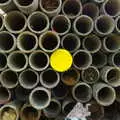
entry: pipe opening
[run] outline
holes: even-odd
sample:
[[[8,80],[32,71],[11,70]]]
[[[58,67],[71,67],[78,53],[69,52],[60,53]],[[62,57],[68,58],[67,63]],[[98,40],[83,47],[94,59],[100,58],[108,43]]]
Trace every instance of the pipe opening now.
[[[78,32],[81,33],[85,34],[91,32],[92,27],[93,29],[93,24],[90,18],[86,17],[81,17],[76,21],[76,25],[75,26]]]
[[[32,14],[29,19],[29,27],[33,30],[37,32],[41,32],[47,27],[48,21],[46,17],[47,17],[47,16],[43,14],[38,12],[39,13],[35,12],[37,13]]]
[[[39,115],[38,111],[34,108],[30,106],[25,107],[22,111],[21,116],[21,118],[24,120],[37,120]]]
[[[113,99],[114,93],[112,89],[108,87],[105,87],[101,89],[98,93],[98,97],[99,101],[105,104],[106,104],[113,101]]]
[[[5,3],[6,3],[10,0],[0,0],[0,4]]]
[[[1,32],[0,35],[0,49],[4,51],[8,51],[12,49],[14,45],[14,41],[15,43],[13,36],[9,33],[5,32]]]
[[[3,71],[1,74],[1,84],[2,82],[3,86],[6,86],[8,88],[12,88],[16,87],[16,86],[18,82],[18,78],[16,77],[18,77],[16,72],[9,70],[5,70],[7,71]]]
[[[63,12],[67,15],[72,17],[73,15],[73,17],[79,15],[79,13],[80,13],[82,8],[81,3],[77,0],[68,0],[64,2],[63,7]]]
[[[7,59],[6,55],[5,55],[2,53],[0,53],[0,69],[2,69],[6,67],[7,63]]]
[[[0,17],[0,30],[2,28],[3,24],[3,19],[1,15]]]
[[[26,22],[25,17],[22,13],[13,11],[13,12],[8,13],[6,17],[5,16],[5,21],[6,27],[10,30],[14,31],[18,31],[22,30],[25,26]],[[14,22],[13,23],[13,21],[14,21]]]
[[[120,29],[120,16],[117,21],[117,27],[119,31]]]
[[[64,114],[67,114],[72,110],[76,103],[74,102],[69,102],[64,108]]]
[[[33,3],[33,0],[27,0],[29,1],[23,0],[15,0],[22,6],[28,6]]]
[[[114,59],[114,63],[116,66],[120,66],[120,53],[116,53],[118,54],[115,54],[114,58],[112,59]]]
[[[120,1],[118,0],[111,0],[107,1],[104,8],[106,13],[110,15],[110,16],[114,16],[118,15],[118,14],[120,11]]]
[[[0,117],[1,115],[1,120],[8,120],[6,119],[11,120],[16,120],[17,119],[17,115],[16,110],[10,107],[6,107],[2,109],[1,113]]]

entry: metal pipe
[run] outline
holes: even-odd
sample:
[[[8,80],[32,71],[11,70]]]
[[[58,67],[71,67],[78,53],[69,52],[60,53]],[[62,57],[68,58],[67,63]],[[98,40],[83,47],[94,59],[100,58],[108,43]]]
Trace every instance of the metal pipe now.
[[[92,19],[96,19],[99,15],[99,8],[96,4],[92,2],[87,2],[89,3],[85,3],[83,6],[82,13],[84,15],[86,15],[92,18]]]
[[[81,36],[86,36],[90,34],[93,30],[94,26],[94,22],[93,22],[92,18],[86,15],[82,15],[78,17],[77,17],[74,22],[73,24],[73,28],[75,33]]]
[[[60,80],[60,76],[58,72],[55,71],[50,68],[49,68],[45,70],[40,73],[40,81],[41,85],[42,85],[47,88],[51,89],[55,87],[59,84]]]
[[[3,23],[4,19],[3,15],[0,15],[0,31],[2,31],[4,27],[4,21]]]
[[[60,38],[56,32],[50,31],[48,31],[46,32],[41,35],[40,34],[39,41],[39,46],[43,51],[48,52],[52,52],[59,48],[60,44]]]
[[[7,68],[7,55],[3,53],[0,52],[0,71],[2,71]]]
[[[104,106],[108,106],[112,104],[115,100],[116,98],[116,94],[114,88],[111,87],[111,86],[104,83],[97,83],[93,85],[93,96],[100,105]]]
[[[98,81],[100,76],[99,71],[95,66],[91,66],[81,72],[81,77],[84,82],[89,84],[93,84],[97,82]]]
[[[9,68],[14,71],[18,72],[23,71],[26,67],[27,69],[28,63],[28,58],[26,54],[25,54],[20,51],[15,51],[13,52],[8,55],[7,62]]]
[[[39,110],[37,110],[29,104],[24,104],[21,109],[20,112],[20,116],[21,120],[39,120],[41,115],[41,111]]]
[[[18,74],[15,72],[9,69],[5,69],[7,70],[2,71],[0,75],[0,81],[2,85],[3,86],[9,89],[15,88],[18,84]]]
[[[30,104],[35,108],[38,110],[44,109],[49,106],[51,99],[51,92],[47,89],[42,87],[38,87],[33,90],[32,91],[30,94],[29,99]]]
[[[109,55],[108,61],[109,65],[115,66],[116,67],[120,67],[120,52],[119,51],[112,54]]]
[[[38,0],[27,0],[29,1],[23,0],[13,0],[13,1],[19,10],[28,15],[29,14],[35,11],[36,9],[37,11],[38,5]]]
[[[70,33],[66,34],[66,35],[62,37],[61,42],[61,46],[65,49],[66,49],[72,53],[75,52],[80,48],[81,44],[81,40],[80,39],[76,34],[72,33]],[[69,44],[68,45],[68,43],[69,43]]]
[[[91,53],[94,53],[99,51],[102,45],[100,38],[94,34],[93,34],[91,35],[90,35],[84,38],[82,44],[83,48]]]
[[[11,98],[11,94],[10,90],[0,85],[0,104],[4,104],[8,102]]]
[[[102,3],[103,3],[107,0],[91,0],[99,4]]]
[[[108,84],[114,87],[116,87],[120,86],[120,68],[108,66],[107,66],[103,68],[102,67],[101,74],[101,79],[107,83]]]
[[[109,52],[113,53],[118,51],[120,48],[120,41],[119,40],[120,36],[116,34],[112,34],[108,36],[103,39],[103,43],[102,50],[105,52]]]
[[[37,49],[38,45],[38,40],[37,36],[33,33],[28,31],[24,31],[26,32],[22,32],[22,33],[18,35],[17,40],[17,45],[18,49],[22,51],[23,52],[28,53],[32,52]]]
[[[61,74],[61,79],[63,83],[69,86],[72,86],[79,82],[80,78],[80,73],[77,69],[73,68],[70,68],[69,70],[62,73]]]
[[[120,32],[120,16],[118,16],[115,21],[116,25],[115,28],[116,26],[116,30],[119,34]]]
[[[26,89],[32,89],[36,87],[38,85],[39,81],[39,74],[35,71],[31,69],[27,69],[23,71],[19,74],[19,82],[22,87]]]
[[[67,18],[73,19],[77,18],[82,12],[82,6],[81,1],[77,0],[64,0],[62,7],[62,13],[67,16],[69,17]]]
[[[49,58],[48,54],[40,50],[39,50],[32,52],[29,57],[29,64],[31,68],[37,71],[42,71],[46,69],[49,65]]]
[[[56,32],[59,34],[57,35],[62,35],[60,36],[67,34],[70,30],[71,26],[71,22],[67,16],[63,15],[59,15],[55,16],[53,19],[52,17],[51,25],[51,29]],[[62,29],[61,27],[62,25]]]
[[[8,13],[7,14],[4,18],[4,23],[7,30],[12,33],[17,34],[21,33],[22,32],[26,29],[27,25],[27,21],[25,20],[27,20],[26,16],[22,13],[18,11],[12,11]]]
[[[112,17],[116,17],[120,15],[120,1],[118,0],[106,0],[106,2],[104,2],[101,8],[101,13],[108,15]]]
[[[98,67],[96,68],[101,68],[107,64],[107,55],[100,51],[97,52],[93,54],[92,55],[92,62],[93,66]]]
[[[83,50],[80,50],[76,51],[73,55],[73,66],[78,69],[80,70],[83,69],[81,70],[86,69],[92,64],[92,58],[91,54],[87,51]]]
[[[82,82],[81,82],[77,84],[73,87],[72,91],[72,95],[75,100],[79,102],[84,103],[89,102],[87,101],[91,100],[92,96],[92,90],[91,86],[86,83]]]
[[[9,53],[15,49],[16,47],[16,37],[11,33],[7,31],[1,31],[0,34],[0,51],[5,53]]]
[[[44,113],[47,118],[55,118],[60,114],[61,110],[61,103],[57,100],[53,98],[54,99],[51,99],[49,106],[44,109],[43,110]]]
[[[41,11],[45,13],[50,17],[52,17],[58,15],[60,13],[62,4],[62,0],[50,0],[52,1],[46,0],[46,3],[44,0],[40,0],[39,6],[40,6]]]
[[[113,18],[107,15],[101,15],[98,17],[97,18],[95,21],[95,29],[97,33],[101,36],[103,36],[111,34],[114,30],[115,26],[115,22]]]
[[[61,100],[65,98],[68,94],[69,90],[68,92],[68,88],[65,84],[64,85],[61,81],[56,87],[52,89],[52,94],[55,98],[56,99]]]
[[[31,32],[38,34],[40,34],[48,30],[49,28],[49,19],[47,15],[39,11],[38,11],[31,13],[28,18],[28,22],[27,20],[28,24],[28,28],[29,28]]]

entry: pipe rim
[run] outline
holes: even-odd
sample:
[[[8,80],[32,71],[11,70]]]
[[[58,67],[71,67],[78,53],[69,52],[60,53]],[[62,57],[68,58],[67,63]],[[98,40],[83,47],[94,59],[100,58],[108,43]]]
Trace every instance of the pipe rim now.
[[[120,16],[118,16],[115,20],[115,24],[117,32],[120,33],[120,28],[118,28],[118,21],[120,21]]]
[[[3,24],[4,18],[1,14],[0,17],[2,24],[0,28],[0,31],[2,31],[4,27],[4,22]]]

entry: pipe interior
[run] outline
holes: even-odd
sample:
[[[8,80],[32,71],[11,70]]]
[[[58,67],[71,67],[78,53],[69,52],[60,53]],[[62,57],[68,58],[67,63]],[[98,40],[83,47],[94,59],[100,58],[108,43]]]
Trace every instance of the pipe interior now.
[[[44,83],[44,84],[48,85],[52,85],[56,83],[58,79],[57,73],[55,71],[51,70],[46,70],[48,71],[44,71],[42,75],[42,79]]]
[[[10,86],[12,86],[16,85],[18,80],[18,78],[16,77],[18,77],[16,73],[10,70],[9,70],[7,71],[6,71],[1,74],[1,78],[4,85],[12,87]]]
[[[14,45],[14,39],[12,35],[8,33],[0,33],[0,49],[3,50],[7,51],[8,50],[12,49],[12,48]]]
[[[63,33],[67,31],[69,27],[69,21],[63,16],[58,16],[53,22],[52,28],[57,32],[59,33]],[[62,27],[61,28],[61,26],[62,26]]]
[[[28,1],[24,0],[15,0],[22,6],[28,6],[33,3],[34,0],[26,0]]]
[[[82,17],[78,19],[76,23],[76,27],[77,31],[84,34],[90,32],[92,28],[92,22],[89,18],[85,17]]]
[[[25,24],[26,21],[24,16],[20,13],[16,12],[12,12],[8,14],[5,19],[6,25],[9,29],[16,31],[22,30],[24,28]],[[13,21],[14,21],[14,22],[13,23]]]
[[[56,35],[52,33],[48,33],[44,35],[41,39],[41,43],[44,49],[45,48],[47,50],[51,50],[55,49],[58,44],[58,39]]]
[[[78,15],[81,10],[81,6],[79,2],[76,0],[67,0],[64,5],[63,8],[64,13],[68,15],[69,16],[74,16]]]
[[[2,87],[0,87],[0,101],[4,102],[4,101],[8,100],[10,95],[8,94],[10,94],[6,88]]]
[[[63,47],[69,51],[73,51],[77,49],[78,47],[78,39],[79,41],[81,40],[76,37],[72,35],[68,35],[64,38],[63,43]],[[68,43],[69,43],[69,44],[68,45]]]
[[[22,119],[25,120],[36,120],[37,119],[39,115],[37,110],[34,108],[30,106],[25,107],[22,111]]]
[[[118,54],[115,54],[114,59],[114,63],[115,65],[120,66],[120,53],[116,53]]]
[[[77,67],[85,67],[89,64],[90,60],[90,55],[89,57],[88,53],[84,52],[78,52],[74,57],[73,59],[74,63]]]
[[[6,3],[10,0],[0,0],[0,4],[5,3]]]
[[[30,18],[29,23],[30,21],[29,25],[30,24],[31,29],[38,32],[44,30],[47,26],[48,22],[47,24],[47,18],[43,15],[40,13],[35,13],[37,14],[33,14]]]
[[[28,34],[23,34],[25,35],[21,35],[19,39],[19,43],[21,48],[25,50],[32,50],[35,46],[37,44],[36,41],[37,43],[35,36]]]
[[[7,64],[7,59],[5,55],[1,53],[0,54],[0,69],[4,68]]]
[[[38,78],[36,73],[30,70],[26,70],[28,71],[24,71],[24,72],[20,74],[20,80],[23,85],[27,87],[33,87],[36,83]]]
[[[120,29],[120,16],[119,19],[117,21],[117,27],[119,31]]]
[[[106,104],[112,102],[113,100],[114,93],[111,88],[107,87],[102,88],[99,92],[98,95],[98,97],[99,101],[105,104],[106,102]]]
[[[9,64],[15,69],[20,69],[24,67],[26,63],[26,59],[24,54],[20,53],[14,53],[13,55],[12,53],[9,59]]]
[[[112,16],[116,16],[120,11],[120,1],[118,0],[110,0],[106,2],[105,7],[106,8],[104,8],[106,13]]]
[[[0,17],[0,30],[2,28],[3,24],[3,19],[1,15]]]
[[[43,68],[47,65],[48,61],[47,55],[45,53],[39,52],[38,53],[34,53],[31,58],[31,62],[34,67],[39,68]]]

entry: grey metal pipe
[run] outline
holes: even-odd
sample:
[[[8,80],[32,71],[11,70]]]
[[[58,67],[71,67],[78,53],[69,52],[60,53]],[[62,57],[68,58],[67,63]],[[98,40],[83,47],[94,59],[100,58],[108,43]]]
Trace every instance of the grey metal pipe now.
[[[31,68],[37,71],[42,71],[46,69],[49,65],[49,58],[48,54],[40,50],[39,50],[32,52],[29,57],[29,64]]]
[[[83,48],[91,53],[94,53],[99,51],[102,45],[100,38],[94,34],[93,34],[91,35],[90,35],[84,38],[82,44]]]
[[[112,54],[109,55],[108,61],[109,65],[115,66],[116,67],[120,67],[120,52],[119,51]]]
[[[61,42],[61,46],[65,49],[66,49],[72,53],[75,52],[80,48],[81,44],[81,40],[80,39],[76,34],[72,33],[70,33],[66,34],[66,35],[62,37]],[[68,45],[68,43],[69,43],[69,44]]]
[[[23,0],[13,0],[13,1],[19,10],[28,15],[29,14],[35,11],[36,9],[37,11],[38,5],[38,0],[27,0],[29,1]]]
[[[114,87],[116,87],[120,86],[120,68],[108,66],[107,66],[103,68],[102,67],[101,74],[101,79],[107,83],[108,84]]]
[[[29,69],[27,69],[23,71],[19,74],[19,82],[22,87],[26,89],[32,89],[36,87],[38,85],[39,81],[39,74],[35,71],[31,69],[27,68]]]
[[[81,36],[86,36],[90,34],[93,30],[94,26],[94,22],[93,22],[92,18],[86,15],[82,15],[78,17],[77,17],[74,22],[73,24],[73,28],[75,33]]]
[[[8,102],[11,98],[11,94],[10,90],[0,85],[0,104],[4,104]]]
[[[28,28],[29,28],[31,32],[38,34],[40,34],[48,30],[49,28],[49,19],[47,15],[39,11],[34,11],[36,12],[31,13],[28,18],[28,22],[27,20],[28,24]]]
[[[58,72],[55,71],[50,68],[49,68],[45,70],[40,73],[40,81],[41,85],[42,85],[47,88],[51,89],[55,87],[59,84],[60,80],[60,76]]]
[[[107,64],[107,58],[106,54],[102,53],[104,52],[99,51],[93,54],[92,55],[92,62],[93,66],[98,67],[96,68],[101,68]]]
[[[42,87],[38,87],[34,89],[33,88],[32,92],[31,92],[29,97],[29,101],[32,106],[38,110],[44,109],[45,108],[49,106],[51,99],[51,92],[47,89]]]
[[[4,22],[3,18],[4,19],[3,15],[0,15],[0,31],[2,31],[4,27],[4,23],[3,20]]]
[[[92,90],[91,86],[86,83],[82,82],[80,82],[74,86],[72,90],[72,95],[75,100],[79,102],[84,103],[89,102],[87,101],[91,100],[92,96]]]
[[[61,74],[61,79],[63,83],[69,86],[72,86],[79,82],[80,78],[80,72],[76,69],[72,67],[72,68],[69,69],[69,70],[62,73]]]
[[[99,15],[99,8],[96,4],[92,2],[87,2],[89,3],[85,3],[83,6],[82,13],[84,15],[86,15],[92,18],[92,19],[96,19]]]
[[[0,75],[0,81],[2,85],[3,86],[9,89],[14,88],[18,85],[18,74],[15,72],[9,69],[5,69],[7,70],[2,71]]]
[[[58,15],[60,13],[62,4],[62,0],[50,0],[52,1],[47,0],[46,3],[44,0],[40,0],[39,6],[40,6],[41,11],[45,13],[50,17],[52,17]]]
[[[41,115],[41,111],[39,110],[37,110],[34,108],[29,104],[24,104],[21,109],[20,112],[20,116],[21,120],[39,120]]]
[[[4,18],[4,23],[7,30],[12,33],[17,34],[21,33],[22,32],[26,29],[27,25],[27,21],[25,20],[27,20],[26,16],[22,13],[18,11],[12,11],[8,13],[7,14]]]
[[[120,15],[120,1],[118,0],[106,0],[106,2],[104,2],[101,8],[101,13],[108,15],[112,17],[116,17]]]
[[[102,50],[105,52],[109,52],[113,53],[118,51],[120,48],[120,41],[119,40],[120,36],[116,34],[112,34],[108,36],[103,39],[103,43]]]
[[[93,96],[100,105],[104,106],[108,106],[112,104],[115,100],[116,98],[116,94],[114,88],[111,87],[111,86],[104,83],[97,83],[93,85]]]
[[[91,66],[81,72],[81,77],[83,81],[89,84],[93,84],[97,82],[98,81],[100,76],[99,71],[95,66]]]
[[[62,35],[60,36],[67,34],[70,30],[71,26],[71,22],[67,16],[63,15],[59,15],[55,16],[53,19],[52,17],[51,25],[51,29],[56,32],[59,34],[57,35]],[[62,25],[62,29],[61,27]]]
[[[7,55],[5,54],[0,52],[0,71],[3,71],[6,67],[7,69]]]
[[[80,70],[83,69],[81,70],[88,68],[92,63],[92,57],[90,53],[88,51],[84,50],[80,50],[76,51],[73,55],[73,66],[78,69]]]
[[[43,51],[48,52],[52,52],[59,48],[60,44],[60,38],[56,32],[50,31],[48,31],[46,32],[41,35],[40,34],[39,41],[39,46]]]
[[[5,53],[9,53],[15,49],[16,47],[16,37],[11,33],[7,31],[1,31],[0,34],[0,51]]]
[[[114,30],[115,26],[115,22],[113,18],[107,15],[101,15],[98,17],[97,18],[95,21],[95,29],[97,33],[101,36],[103,36],[111,34]]]
[[[103,3],[107,0],[91,0],[99,4],[102,3]]]
[[[32,52],[37,49],[38,45],[38,40],[37,36],[33,33],[28,31],[24,31],[26,32],[22,32],[22,33],[18,35],[17,40],[17,45],[18,49],[22,51],[23,52],[28,53]]]
[[[74,19],[79,16],[82,12],[82,6],[81,1],[77,0],[64,0],[62,7],[62,13],[67,16],[69,17],[67,18]]]
[[[120,16],[118,16],[115,21],[116,25],[115,28],[116,26],[116,30],[119,34],[120,32]]]
[[[50,102],[49,106],[44,109],[43,110],[44,113],[47,118],[55,118],[60,114],[61,110],[61,103],[57,100],[53,98],[52,98]]]
[[[15,51],[11,53],[10,53],[7,59],[7,64],[10,69],[17,72],[23,71],[26,67],[27,69],[28,63],[28,59],[27,55],[23,53],[20,51]]]

